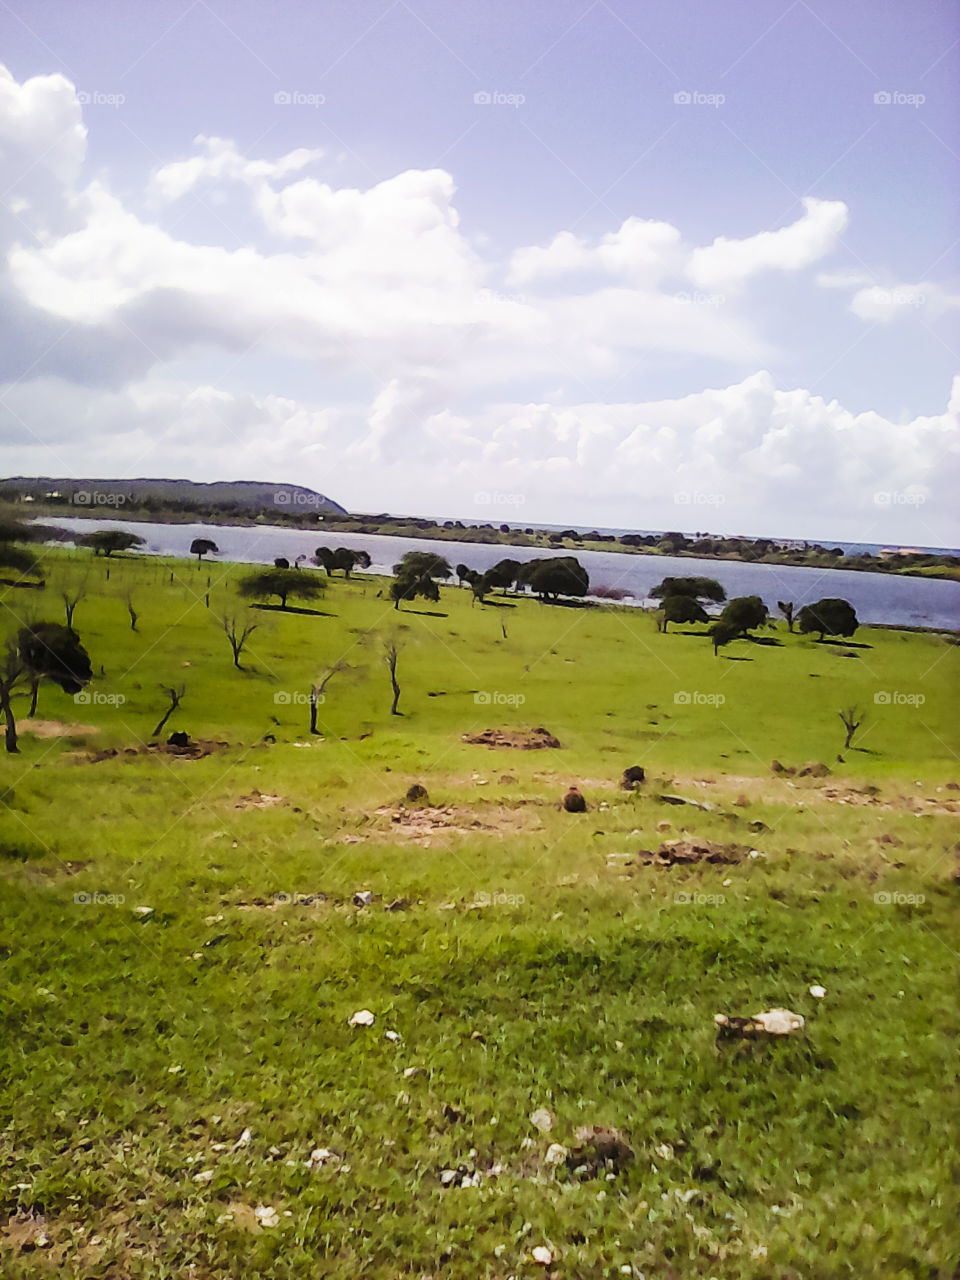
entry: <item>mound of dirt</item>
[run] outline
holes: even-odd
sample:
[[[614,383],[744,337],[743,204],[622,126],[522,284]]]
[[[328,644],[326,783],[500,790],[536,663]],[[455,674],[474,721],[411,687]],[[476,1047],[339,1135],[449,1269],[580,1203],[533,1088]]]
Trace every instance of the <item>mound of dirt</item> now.
[[[199,759],[229,748],[230,744],[224,741],[200,740],[190,740],[186,747],[180,747],[166,743],[154,743],[139,747],[113,748],[101,748],[83,754],[78,758],[90,763],[97,763],[121,757],[132,758],[147,755],[159,755],[182,759]]]
[[[263,794],[256,789],[248,795],[240,797],[234,807],[238,809],[265,809],[286,803],[282,796],[275,794]]]
[[[416,838],[440,833],[451,834],[466,834],[480,830],[488,831],[494,828],[473,816],[469,810],[452,806],[440,807],[421,806],[413,809],[404,807],[394,808],[384,806],[374,811],[381,816],[388,814],[397,834]]]
[[[515,729],[487,729],[479,733],[462,735],[462,740],[467,743],[495,747],[505,747],[523,750],[531,750],[548,748],[560,750],[561,744],[558,739],[542,726],[531,730]]]
[[[731,864],[741,861],[749,851],[744,846],[733,844],[720,844],[707,840],[696,838],[685,838],[664,841],[656,852],[641,850],[639,855],[641,862],[649,865],[668,866],[700,863]]]

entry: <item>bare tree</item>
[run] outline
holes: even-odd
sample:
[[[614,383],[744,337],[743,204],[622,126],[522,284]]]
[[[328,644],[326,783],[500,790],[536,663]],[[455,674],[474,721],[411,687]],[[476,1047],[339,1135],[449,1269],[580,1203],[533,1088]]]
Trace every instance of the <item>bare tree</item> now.
[[[325,669],[318,682],[310,685],[309,700],[309,732],[314,735],[320,734],[317,725],[318,713],[317,709],[324,699],[325,689],[333,676],[340,672],[349,670],[348,664],[343,661],[339,661]]]
[[[845,727],[846,732],[844,744],[844,748],[849,748],[855,733],[862,723],[863,719],[863,715],[859,708],[855,706],[851,706],[842,710],[838,713]]]
[[[221,619],[221,625],[229,641],[233,655],[234,666],[239,670],[243,670],[239,659],[249,637],[256,628],[258,624],[251,621],[248,615],[238,618],[235,614]]]
[[[137,632],[137,627],[138,615],[135,609],[133,601],[133,593],[131,591],[126,594],[125,601],[128,613],[130,617],[130,621],[131,631]]]
[[[788,626],[788,631],[792,633],[794,629],[795,617],[795,606],[792,602],[778,601],[778,609],[784,617]]]
[[[66,623],[67,627],[72,629],[75,610],[78,604],[86,598],[85,584],[81,583],[61,592],[61,597],[64,603]]]
[[[161,686],[163,692],[170,702],[169,707],[153,731],[151,737],[158,737],[172,714],[178,709],[185,692],[185,686],[181,685],[177,688],[170,686]]]
[[[391,715],[399,715],[398,706],[401,691],[397,678],[398,659],[401,645],[396,637],[391,637],[384,640],[383,649],[383,656],[385,664],[389,673],[393,695],[391,710]]]

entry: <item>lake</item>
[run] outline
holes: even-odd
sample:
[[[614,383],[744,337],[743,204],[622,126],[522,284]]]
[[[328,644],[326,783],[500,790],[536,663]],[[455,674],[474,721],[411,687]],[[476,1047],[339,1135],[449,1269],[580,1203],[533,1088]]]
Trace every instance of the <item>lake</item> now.
[[[882,623],[954,630],[960,627],[960,582],[844,570],[757,564],[682,557],[634,555],[601,551],[583,551],[575,554],[589,574],[592,587],[606,586],[632,592],[638,603],[647,598],[652,587],[666,576],[709,576],[721,582],[729,597],[756,594],[775,612],[778,600],[792,600],[797,606],[828,596],[849,599],[862,623]],[[486,544],[345,533],[322,530],[295,530],[272,526],[247,527],[197,524],[170,524],[60,517],[54,522],[73,531],[89,532],[94,528],[122,528],[144,537],[150,553],[187,556],[194,537],[208,537],[220,547],[220,560],[271,564],[275,557],[285,556],[292,564],[298,555],[312,556],[318,545],[342,546],[368,551],[372,560],[371,572],[389,573],[393,564],[408,550],[432,551],[447,558],[451,565],[462,562],[482,572],[504,557],[522,561],[567,553],[498,544]]]

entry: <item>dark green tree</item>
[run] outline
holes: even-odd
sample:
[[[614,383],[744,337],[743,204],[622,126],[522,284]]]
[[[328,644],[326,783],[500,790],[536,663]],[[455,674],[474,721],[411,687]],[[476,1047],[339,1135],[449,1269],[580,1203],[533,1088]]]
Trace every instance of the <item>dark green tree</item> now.
[[[659,614],[658,625],[660,630],[667,634],[669,623],[683,624],[690,623],[705,623],[710,621],[709,616],[696,598],[690,595],[668,595],[663,601]]]
[[[768,612],[766,606],[758,595],[738,597],[728,602],[720,616],[720,621],[732,630],[736,637],[745,636],[752,630],[762,625],[767,620]]]
[[[664,599],[671,596],[682,595],[701,600],[708,600],[718,604],[726,601],[726,591],[718,581],[705,577],[689,576],[691,577],[667,577],[651,590],[650,596],[655,599]]]
[[[589,575],[576,558],[569,556],[543,559],[530,562],[533,567],[522,575],[532,591],[542,600],[555,601],[562,597],[584,597],[589,589]]]
[[[281,609],[286,609],[288,598],[308,600],[313,599],[322,594],[324,587],[322,580],[313,573],[300,571],[288,568],[276,568],[259,570],[245,576],[238,585],[238,591],[241,597],[263,600],[278,596]]]
[[[198,563],[208,554],[215,555],[219,554],[219,548],[215,542],[206,538],[197,538],[192,541],[190,548],[190,555],[196,555],[198,559]]]
[[[849,602],[840,598],[824,598],[813,604],[804,606],[797,615],[797,624],[802,634],[817,633],[818,639],[822,641],[826,635],[848,637],[854,634],[859,625],[855,610]]]
[[[145,539],[139,535],[123,530],[98,530],[81,536],[77,541],[77,545],[92,549],[97,556],[109,557],[115,553],[123,552],[144,545]]]

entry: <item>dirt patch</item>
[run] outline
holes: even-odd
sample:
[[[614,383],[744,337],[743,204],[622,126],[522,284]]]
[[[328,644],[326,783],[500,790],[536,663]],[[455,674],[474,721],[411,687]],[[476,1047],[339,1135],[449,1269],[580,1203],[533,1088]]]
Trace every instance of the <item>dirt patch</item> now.
[[[119,758],[131,759],[144,756],[160,756],[177,759],[199,759],[229,748],[231,744],[224,741],[202,740],[190,740],[185,747],[168,743],[155,743],[138,747],[112,748],[103,748],[83,753],[78,758],[83,762],[98,763]]]
[[[265,794],[255,790],[248,795],[240,797],[234,807],[241,810],[258,809],[267,809],[288,803],[283,797],[275,794]]]
[[[750,851],[744,846],[733,844],[721,844],[702,839],[685,838],[665,841],[656,852],[641,850],[639,856],[644,864],[661,866],[686,865],[698,863],[731,864],[740,862]]]
[[[77,737],[95,734],[101,732],[98,727],[77,723],[71,723],[55,720],[45,720],[28,718],[18,722],[17,728],[19,733],[27,733],[39,738]]]
[[[491,747],[503,747],[523,750],[550,749],[561,749],[561,742],[545,728],[540,727],[529,730],[519,729],[489,729],[473,734],[466,734],[461,737],[464,742]]]

